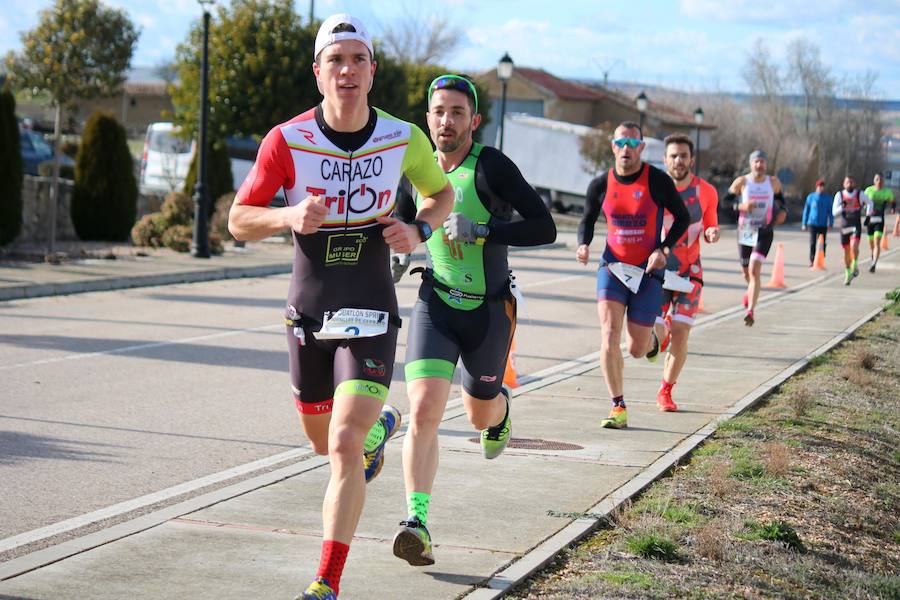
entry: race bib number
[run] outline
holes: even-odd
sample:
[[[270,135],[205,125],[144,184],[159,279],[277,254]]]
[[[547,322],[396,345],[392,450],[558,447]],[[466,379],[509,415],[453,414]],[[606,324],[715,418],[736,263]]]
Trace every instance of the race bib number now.
[[[745,246],[756,247],[758,240],[758,227],[754,226],[751,222],[745,222],[738,225],[738,243]]]
[[[883,222],[883,218],[880,216],[871,216],[870,219],[870,223],[875,224]]]
[[[849,226],[851,227],[844,227],[841,229],[841,233],[844,234],[851,234],[855,232],[857,227],[853,226]]]
[[[367,309],[342,308],[333,313],[326,313],[321,330],[315,333],[316,339],[324,340],[331,339],[346,339],[370,337],[386,334],[389,320],[387,312]]]
[[[608,265],[610,272],[618,279],[633,293],[637,293],[640,287],[645,271],[640,267],[620,262],[615,262]]]
[[[691,292],[693,289],[693,284],[689,278],[680,276],[674,271],[666,270],[664,276],[663,288],[672,291],[687,293]]]

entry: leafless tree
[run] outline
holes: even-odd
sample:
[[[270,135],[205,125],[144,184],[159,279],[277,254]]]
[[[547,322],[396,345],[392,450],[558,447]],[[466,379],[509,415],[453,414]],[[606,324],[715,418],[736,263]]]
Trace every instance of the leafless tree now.
[[[168,84],[174,83],[178,76],[178,65],[172,60],[162,60],[155,65],[152,72]]]
[[[774,173],[778,168],[783,142],[796,134],[796,127],[788,105],[784,97],[788,89],[786,76],[778,65],[773,62],[769,51],[762,39],[757,39],[752,50],[748,53],[743,75],[748,87],[753,95],[751,102],[754,117],[753,121],[760,136],[758,146],[764,148],[769,155],[769,166]]]
[[[585,172],[595,176],[612,166],[614,158],[610,142],[614,128],[610,122],[605,122],[596,126],[589,132],[579,137],[579,149],[583,162],[582,167]]]
[[[452,55],[461,45],[465,38],[464,28],[453,22],[447,14],[425,14],[422,5],[414,4],[412,9],[408,3],[403,3],[404,17],[393,19],[382,27],[383,43],[387,53],[402,63],[413,64],[433,64],[449,62]]]
[[[834,95],[834,83],[831,77],[829,68],[821,62],[820,49],[806,38],[798,38],[790,43],[787,48],[788,74],[790,79],[803,97],[805,106],[804,117],[804,131],[810,133],[810,112],[814,112],[817,121],[821,121],[823,107]]]

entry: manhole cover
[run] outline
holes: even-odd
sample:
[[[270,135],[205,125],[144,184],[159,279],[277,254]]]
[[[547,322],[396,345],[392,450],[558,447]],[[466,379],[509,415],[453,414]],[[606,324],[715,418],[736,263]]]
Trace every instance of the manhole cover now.
[[[583,450],[582,446],[576,444],[540,439],[518,438],[513,437],[510,440],[507,447],[517,449],[540,450]],[[473,437],[468,440],[474,443],[480,443],[480,437]]]

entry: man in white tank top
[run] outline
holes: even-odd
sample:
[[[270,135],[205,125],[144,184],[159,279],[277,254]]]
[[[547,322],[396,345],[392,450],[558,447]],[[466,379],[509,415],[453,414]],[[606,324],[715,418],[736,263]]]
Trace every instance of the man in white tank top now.
[[[749,155],[750,173],[738,177],[731,185],[726,199],[738,213],[738,248],[744,278],[747,283],[747,288],[742,302],[747,309],[744,320],[747,326],[751,326],[755,323],[754,311],[759,296],[761,267],[772,245],[774,234],[774,226],[783,223],[787,215],[780,181],[774,176],[767,175],[767,157],[764,151],[758,149]]]

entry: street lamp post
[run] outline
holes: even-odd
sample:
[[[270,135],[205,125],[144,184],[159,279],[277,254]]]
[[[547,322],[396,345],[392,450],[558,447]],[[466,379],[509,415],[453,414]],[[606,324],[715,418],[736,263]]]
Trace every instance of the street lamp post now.
[[[506,107],[507,84],[513,74],[514,64],[508,53],[505,53],[498,63],[497,68],[497,76],[501,84],[501,103],[500,112],[499,139],[498,148],[502,153],[503,147],[504,131]]]
[[[641,91],[639,95],[635,99],[636,108],[639,112],[639,126],[641,130],[641,134],[643,135],[644,120],[646,111],[648,107],[648,99],[644,91]]]
[[[700,150],[700,126],[704,119],[704,113],[702,108],[698,107],[693,114],[696,125],[696,136],[695,153],[694,162],[695,172],[699,177],[700,169],[700,164],[699,160]]]
[[[198,164],[197,179],[194,190],[194,225],[191,249],[192,255],[197,258],[210,258],[208,223],[208,207],[209,203],[207,173],[207,133],[208,111],[208,43],[210,14],[207,6],[213,4],[214,0],[197,0],[203,9],[203,25],[200,96],[200,115],[198,149]]]

